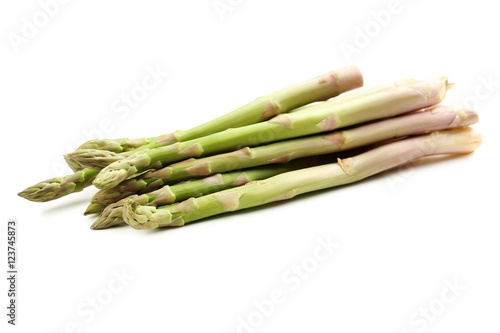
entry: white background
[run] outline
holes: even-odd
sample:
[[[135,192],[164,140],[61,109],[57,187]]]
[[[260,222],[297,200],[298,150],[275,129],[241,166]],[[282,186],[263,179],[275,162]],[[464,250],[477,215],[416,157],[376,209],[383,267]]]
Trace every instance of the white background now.
[[[71,1],[61,5],[45,25],[15,48],[11,40],[42,10],[39,2],[33,0],[2,1],[0,8],[1,50],[0,75],[2,127],[1,200],[1,268],[6,266],[5,231],[8,218],[19,220],[18,327],[6,325],[7,283],[3,277],[0,284],[1,324],[11,332],[239,332],[442,332],[499,331],[500,294],[498,192],[498,138],[500,77],[498,35],[498,14],[489,1],[400,1],[395,10],[389,1],[295,1],[221,0],[231,9],[218,14],[213,1]],[[473,155],[416,164],[412,167],[386,173],[354,185],[171,230],[144,233],[123,226],[99,232],[88,229],[94,218],[81,216],[95,188],[48,203],[33,203],[17,197],[16,192],[41,180],[65,173],[62,155],[87,140],[86,135],[104,131],[109,138],[150,136],[192,127],[227,112],[259,96],[348,64],[359,65],[368,86],[408,77],[423,79],[445,75],[456,84],[444,102],[451,105],[476,104],[481,120],[475,128],[483,134],[483,145]],[[159,68],[169,76],[128,114],[114,112],[113,104],[139,84],[147,74],[146,68]],[[291,281],[293,265],[310,264],[319,239],[333,239],[341,245],[305,278]],[[275,289],[283,292],[282,302],[262,315],[255,303],[267,303]],[[394,12],[380,24],[373,14],[390,9]],[[341,49],[349,43],[358,52],[348,57]],[[123,272],[130,278],[121,284],[113,279]],[[466,286],[453,294],[448,283]],[[94,311],[88,302],[96,297],[100,303]],[[368,29],[370,37],[364,41],[359,32]],[[241,319],[254,325],[242,329]],[[428,319],[420,314],[431,306]]]

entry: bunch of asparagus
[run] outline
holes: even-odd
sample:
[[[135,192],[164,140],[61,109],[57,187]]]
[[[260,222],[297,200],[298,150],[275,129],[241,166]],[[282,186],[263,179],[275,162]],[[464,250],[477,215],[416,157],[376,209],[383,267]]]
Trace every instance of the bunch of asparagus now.
[[[244,106],[207,123],[185,131],[177,131],[151,138],[90,140],[71,153],[65,156],[65,160],[75,173],[64,177],[52,178],[27,188],[18,194],[28,200],[41,202],[53,200],[81,190],[93,184],[100,189],[91,200],[84,214],[101,214],[90,228],[101,229],[125,223],[136,229],[149,229],[168,226],[180,226],[206,217],[291,198],[303,193],[351,183],[422,157],[441,154],[461,154],[473,152],[481,144],[481,136],[468,127],[478,121],[477,113],[472,108],[456,109],[440,104],[451,86],[445,78],[420,81],[405,79],[371,88],[359,89],[363,84],[362,75],[356,67],[348,66],[259,98]]]

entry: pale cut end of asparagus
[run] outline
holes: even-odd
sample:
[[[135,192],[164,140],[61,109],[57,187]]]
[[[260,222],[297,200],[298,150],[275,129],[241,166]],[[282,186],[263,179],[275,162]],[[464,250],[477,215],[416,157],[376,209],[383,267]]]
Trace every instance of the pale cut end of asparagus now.
[[[367,152],[354,157],[341,160],[339,164],[347,175],[353,179],[351,182],[363,179],[373,175],[422,157],[446,154],[467,154],[476,150],[481,144],[481,135],[474,131],[473,127],[464,127],[432,132],[429,134],[412,137],[384,145]]]
[[[449,128],[454,128],[465,127],[477,123],[479,120],[477,112],[471,107],[467,107],[460,109],[455,109],[449,106],[441,105],[437,105],[418,111],[422,113],[427,112],[431,112],[431,114],[440,116],[441,117],[447,117],[448,119],[452,118],[448,125]],[[440,123],[440,121],[431,119],[434,123]],[[429,123],[429,127],[432,125]]]
[[[474,131],[473,127],[466,127],[464,128],[460,128],[434,132],[430,134],[426,142],[427,152],[429,155],[450,154],[466,154],[474,152],[482,143],[482,138],[480,134]]]
[[[443,101],[449,88],[451,88],[447,77],[440,77],[432,80],[422,81],[418,81],[410,86],[416,88],[415,91],[418,91],[423,96],[425,100],[431,102],[428,104],[437,104]]]

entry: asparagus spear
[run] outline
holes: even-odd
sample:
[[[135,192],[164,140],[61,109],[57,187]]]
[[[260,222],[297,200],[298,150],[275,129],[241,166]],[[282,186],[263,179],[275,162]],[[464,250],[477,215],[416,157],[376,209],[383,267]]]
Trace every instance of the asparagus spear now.
[[[168,145],[178,141],[189,140],[235,127],[243,126],[267,119],[273,116],[313,102],[325,100],[363,85],[363,77],[356,66],[347,66],[324,74],[320,76],[259,98],[238,109],[206,123],[185,131],[180,131],[151,138],[140,138],[132,140],[125,139],[105,140],[92,140],[85,143],[76,151],[92,151],[117,160],[130,155],[132,151]],[[50,193],[50,189],[59,189],[56,185],[60,179],[71,179],[80,177],[77,172],[75,174],[48,180],[34,185],[19,193],[20,196],[33,201],[46,201],[55,199],[73,192],[68,185],[67,190],[56,193]],[[76,157],[78,153],[66,154],[65,159],[74,172],[81,171],[86,174],[94,174],[93,170],[98,170],[107,165],[105,161],[82,158],[80,162]],[[74,192],[80,191],[91,183],[87,183],[74,187]],[[42,185],[44,191],[39,193]]]
[[[317,101],[323,101],[347,91],[363,86],[363,77],[356,66],[346,66],[300,83],[283,89],[259,98],[233,111],[213,120],[186,131],[179,130],[173,133],[149,138],[139,138],[131,140],[127,138],[119,139],[101,139],[91,140],[81,145],[78,149],[101,150],[117,153],[125,152],[151,144],[157,141],[170,142],[186,141],[231,128],[244,126],[268,119],[274,116]]]
[[[256,99],[242,107],[213,120],[186,131],[179,130],[156,138],[143,138],[134,140],[134,144],[138,149],[121,152],[98,151],[91,147],[83,147],[68,155],[82,165],[91,168],[102,167],[129,156],[131,152],[159,147],[174,143],[195,139],[232,128],[245,126],[269,119],[274,116],[314,102],[326,100],[342,93],[363,86],[363,77],[356,66],[347,66],[324,74],[314,78]]]
[[[445,96],[448,85],[446,77],[435,80],[417,82],[408,86],[392,88],[344,103],[330,105],[326,102],[319,105],[312,106],[290,114],[281,114],[268,121],[213,134],[199,139],[176,143],[172,145],[143,151],[131,155],[127,158],[113,163],[102,169],[95,179],[94,184],[97,188],[104,189],[111,188],[147,169],[158,169],[172,163],[180,161],[186,158],[214,154],[234,149],[239,146],[254,146],[266,143],[328,131],[338,128],[349,126],[376,119],[390,117],[439,103]]]
[[[165,182],[159,181],[155,178],[151,178],[133,179],[135,178],[124,181],[114,188],[99,191],[94,197],[87,210],[91,214],[102,204],[106,205],[138,192],[150,191],[155,190],[166,184]],[[417,82],[415,79],[404,79],[397,81],[380,85],[373,87],[364,89],[349,93],[335,98],[328,101],[328,105],[336,105],[359,99],[364,97],[390,88],[407,86]],[[82,161],[92,165],[102,163],[106,165],[116,161],[115,156],[122,156],[120,155],[107,155],[113,160],[107,160],[104,152],[100,151],[94,155],[98,157],[93,157],[86,161]],[[76,158],[90,155],[90,149],[79,154],[76,152]],[[227,171],[232,170],[228,168]]]
[[[65,177],[57,177],[46,180],[29,187],[18,194],[20,196],[28,200],[36,202],[44,202],[60,198],[71,193],[82,191],[86,187],[91,185],[93,180],[98,173],[98,171],[89,169],[84,169],[73,174]]]
[[[326,135],[319,135],[282,141],[252,148],[246,147],[235,152],[209,156],[205,158],[186,160],[155,171],[149,172],[138,177],[139,179],[150,178],[160,179],[166,182],[182,181],[194,177],[207,176],[213,173],[222,172],[253,167],[270,163],[285,163],[297,158],[309,156],[327,154],[362,146],[396,137],[419,134],[434,131],[471,125],[477,122],[478,116],[476,112],[469,108],[461,110],[454,110],[450,107],[438,105],[421,111],[375,122],[371,124],[358,126],[350,129],[335,131]]]
[[[343,103],[330,105],[326,102],[319,105],[312,106],[290,114],[282,114],[266,122],[238,128],[214,134],[195,140],[180,142],[170,146],[147,150],[134,154],[123,160],[110,164],[99,173],[94,181],[94,185],[102,190],[112,187],[144,170],[152,168],[157,169],[186,158],[214,154],[234,149],[239,146],[250,146],[323,132],[357,124],[367,121],[393,116],[439,103],[446,96],[447,84],[446,77],[442,79],[417,82],[408,86],[392,88],[357,99]]]
[[[132,199],[138,204],[155,206],[166,205],[185,200],[192,197],[196,197],[243,185],[251,181],[258,180],[262,180],[278,174],[316,165],[328,163],[332,163],[332,157],[328,156],[327,158],[303,159],[282,165],[267,165],[249,169],[242,171],[237,171],[221,174],[219,173],[203,179],[195,180],[171,186],[167,185],[162,188],[152,192],[140,195],[132,195],[107,206],[95,204],[91,205],[86,211],[90,211],[93,207],[96,211],[104,206],[106,206],[97,220],[92,224],[91,229],[104,229],[123,223],[122,217],[123,205],[127,200]]]
[[[75,173],[67,176],[48,179],[31,186],[17,194],[28,200],[36,202],[44,202],[54,200],[72,193],[80,192],[86,187],[90,186],[98,172],[102,167],[95,166],[91,168],[87,168],[78,162],[68,154],[64,156],[65,161]],[[99,139],[87,141],[78,148],[79,150],[90,149],[97,151],[106,151],[111,154],[115,154],[133,149],[139,142],[126,138],[122,139]],[[102,211],[103,210],[95,211],[96,213]]]
[[[114,153],[120,153],[136,148],[127,143],[133,142],[127,138],[123,138],[121,139],[96,139],[90,140],[84,143],[77,148],[77,150],[83,150],[87,149],[108,151]],[[85,169],[84,165],[78,162],[68,154],[63,156],[65,160],[72,170],[76,172]]]
[[[327,134],[287,140],[253,148],[246,147],[238,151],[234,152],[210,156],[205,158],[186,160],[156,171],[146,173],[136,178],[130,179],[113,188],[99,191],[95,194],[87,211],[96,212],[95,205],[106,205],[136,193],[142,193],[155,190],[165,185],[195,177],[206,176],[213,173],[227,172],[232,170],[241,169],[272,163],[285,163],[296,158],[333,153],[358,147],[393,138],[470,125],[477,122],[478,116],[472,109],[454,110],[447,106],[438,105],[420,111],[355,127],[350,129],[331,132]]]
[[[121,183],[116,187],[105,190],[101,190],[93,197],[92,202],[87,209],[88,214],[92,214],[100,209],[101,205],[105,205],[109,204],[133,194],[137,192],[151,191],[157,189],[166,184],[165,182],[159,181],[155,178],[143,178],[141,179],[130,179]],[[360,90],[337,97],[328,101],[328,105],[337,105],[358,99],[390,88],[407,86],[418,82],[413,79],[404,79],[393,82],[380,85],[373,87]],[[116,161],[115,156],[123,158],[118,155],[109,156],[113,160],[106,160],[105,152],[101,152],[96,153],[97,158],[92,158],[87,161],[83,161],[91,164],[98,163],[109,164],[114,161]],[[80,154],[76,154],[76,158],[86,155],[90,155],[90,149]],[[231,170],[228,167],[227,171]]]
[[[136,229],[150,229],[169,226],[182,226],[187,223],[215,215],[257,206],[276,201],[289,199],[301,194],[309,192],[352,183],[421,157],[442,154],[462,154],[474,151],[481,144],[481,137],[468,127],[443,131],[401,140],[374,149],[351,158],[339,159],[337,163],[323,165],[289,172],[272,177],[265,180],[251,182],[241,187],[230,189],[196,198],[191,198],[178,204],[159,208],[152,206],[143,206],[132,200],[128,200],[123,207],[123,220]]]
[[[54,200],[70,194],[82,191],[86,187],[91,186],[94,179],[102,168],[97,165],[90,167],[85,167],[74,159],[69,155],[64,156],[66,162],[75,173],[70,175],[48,179],[31,186],[18,193],[18,195],[28,200],[35,202],[44,202]],[[102,206],[91,204],[85,213],[89,214],[98,213],[107,205]],[[111,151],[107,151],[106,153],[118,155]],[[86,163],[87,166],[91,165],[90,163]],[[78,180],[82,178],[82,182]],[[94,150],[97,151],[104,151],[102,150]]]
[[[71,154],[71,158],[81,164],[86,165],[93,169],[102,168],[112,163],[130,156],[131,152],[120,153],[120,154],[109,153],[105,151],[88,148],[86,149],[79,149],[72,153]],[[325,103],[330,106],[358,99],[373,93],[382,91],[390,88],[399,87],[412,84],[418,81],[412,79],[405,79],[380,85],[349,93],[343,95],[329,100]],[[305,106],[291,111],[294,112],[307,108]],[[154,145],[157,147],[164,146],[159,139],[160,143]],[[150,149],[153,146],[149,145]]]

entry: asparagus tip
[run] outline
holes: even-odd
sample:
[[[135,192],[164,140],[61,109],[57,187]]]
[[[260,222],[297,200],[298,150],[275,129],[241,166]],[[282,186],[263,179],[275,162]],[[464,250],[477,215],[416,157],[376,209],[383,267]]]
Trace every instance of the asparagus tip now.
[[[100,204],[96,204],[93,203],[89,204],[84,213],[84,215],[98,214],[102,212],[105,209],[106,205]]]
[[[138,203],[132,199],[128,199],[123,206],[123,220],[129,225],[135,229],[142,230],[155,229],[159,227],[159,224],[154,216],[156,212],[156,207],[152,206],[143,206]],[[162,216],[165,214],[160,214],[163,219],[167,219],[170,223],[171,219],[171,216],[169,212],[166,213],[170,216]]]
[[[113,169],[109,170],[103,170],[96,178],[93,182],[93,185],[100,189],[108,189],[116,186],[126,179],[128,175],[127,171],[122,169]]]
[[[37,202],[44,202],[56,199],[64,195],[61,190],[65,189],[60,187],[63,180],[63,178],[53,178],[38,183],[29,187],[18,193],[18,197],[19,196],[30,201]],[[72,185],[70,184],[65,186],[68,187]]]

